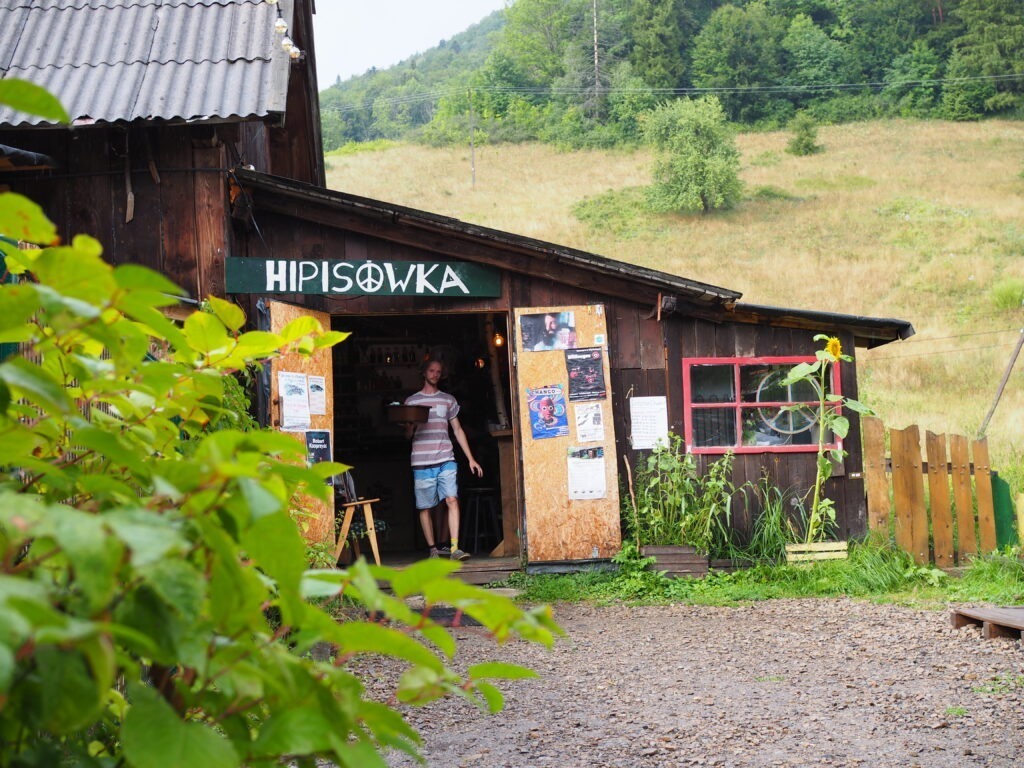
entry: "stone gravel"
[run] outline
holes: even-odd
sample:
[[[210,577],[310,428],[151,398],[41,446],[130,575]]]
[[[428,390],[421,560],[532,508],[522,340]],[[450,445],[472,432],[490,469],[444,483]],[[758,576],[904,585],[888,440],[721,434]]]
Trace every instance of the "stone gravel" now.
[[[492,716],[459,699],[403,711],[424,739],[422,750],[428,765],[491,768],[547,766],[569,767],[740,766],[1004,767],[1024,765],[1024,649],[1018,639],[983,640],[979,628],[952,629],[948,611],[930,611],[844,599],[768,600],[741,607],[670,606],[648,607],[567,604],[555,606],[556,618],[568,634],[551,649],[516,641],[499,648],[470,628],[453,629],[459,644],[456,667],[487,660],[509,661],[532,667],[541,678],[502,684],[507,707]],[[390,766],[416,765],[408,756],[389,754]]]

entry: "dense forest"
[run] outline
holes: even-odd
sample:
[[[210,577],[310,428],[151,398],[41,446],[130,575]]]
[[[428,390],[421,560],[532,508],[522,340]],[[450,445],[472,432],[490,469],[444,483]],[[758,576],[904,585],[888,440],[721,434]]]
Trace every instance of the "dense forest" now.
[[[516,0],[468,30],[387,70],[371,71],[329,87],[320,94],[325,151],[353,141],[404,139],[436,144],[540,140],[570,147],[607,147],[639,142],[645,114],[668,99],[715,94],[730,121],[753,127],[782,127],[800,111],[825,124],[888,116],[973,120],[992,115],[1014,117],[1024,114],[1024,14],[1018,0],[612,0]]]

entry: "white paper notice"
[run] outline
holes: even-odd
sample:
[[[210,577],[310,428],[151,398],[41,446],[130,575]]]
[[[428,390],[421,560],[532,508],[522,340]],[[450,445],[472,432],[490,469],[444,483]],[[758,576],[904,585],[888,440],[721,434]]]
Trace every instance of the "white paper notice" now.
[[[326,381],[324,376],[314,376],[312,375],[308,377],[309,391],[309,406],[310,414],[315,415],[327,415],[326,396]]]
[[[667,401],[665,396],[650,396],[648,397],[631,397],[630,402],[631,432],[631,445],[634,450],[653,449],[659,442],[666,447],[669,441],[668,435]]]
[[[307,376],[306,374],[278,371],[281,421],[281,428],[287,430],[301,430],[310,428],[310,406]]]
[[[575,404],[576,437],[579,442],[600,442],[604,441],[603,411],[601,402],[587,402]]]
[[[570,500],[582,500],[606,498],[605,460],[603,447],[595,448],[570,448],[568,454],[568,492]]]

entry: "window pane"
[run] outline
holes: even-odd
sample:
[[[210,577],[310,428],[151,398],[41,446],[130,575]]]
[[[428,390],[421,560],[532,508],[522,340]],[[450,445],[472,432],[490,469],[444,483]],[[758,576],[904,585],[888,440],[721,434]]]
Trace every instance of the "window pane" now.
[[[690,368],[691,384],[691,403],[712,403],[735,402],[736,398],[734,390],[734,365],[701,365]]]
[[[819,400],[817,384],[809,381],[801,381],[785,387],[782,382],[792,368],[790,363],[780,365],[740,366],[740,378],[743,402],[815,402]]]
[[[736,443],[736,410],[731,408],[694,408],[692,412],[693,436],[694,444],[699,447],[733,447]]]
[[[792,445],[817,445],[818,441],[817,410],[809,407],[792,411],[776,407],[745,408],[743,420],[743,445],[753,446]],[[825,435],[825,441],[828,445],[834,439],[830,431]]]

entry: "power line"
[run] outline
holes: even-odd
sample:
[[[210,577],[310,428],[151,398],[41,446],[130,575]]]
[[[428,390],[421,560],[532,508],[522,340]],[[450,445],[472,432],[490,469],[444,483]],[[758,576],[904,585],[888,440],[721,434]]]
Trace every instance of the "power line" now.
[[[936,357],[953,354],[977,352],[994,349],[1001,349],[1013,346],[1017,342],[1008,342],[1006,343],[976,347],[968,347],[953,349],[905,354],[879,358],[873,357],[866,357],[858,358],[858,362],[873,363],[884,361],[901,360],[908,358],[925,356]]]
[[[774,94],[819,92],[817,91],[899,88],[979,82],[1008,82],[1024,80],[1024,72],[1002,75],[985,75],[966,77],[907,80],[891,82],[877,81],[854,83],[783,84],[765,85],[670,88],[586,86],[557,87],[472,85],[468,89],[479,93],[537,95],[581,95],[597,93],[602,95],[623,94],[648,94],[656,96],[735,94]],[[371,109],[377,105],[390,106],[436,100],[446,96],[464,93],[466,87],[443,87],[411,94],[384,98],[377,97],[348,105],[321,105],[321,110],[342,113]]]

